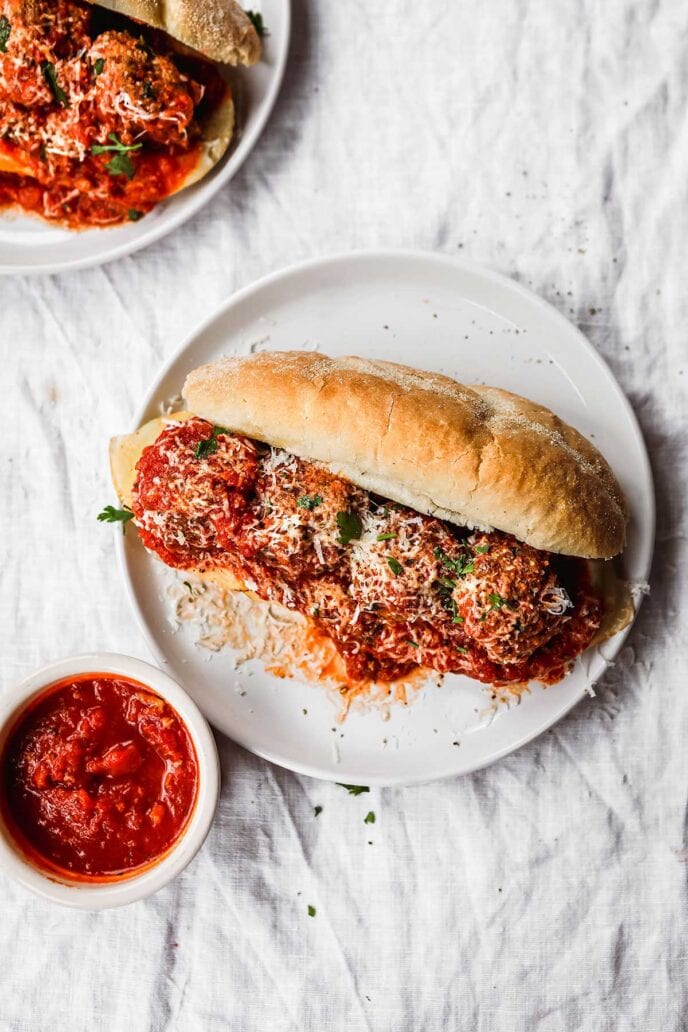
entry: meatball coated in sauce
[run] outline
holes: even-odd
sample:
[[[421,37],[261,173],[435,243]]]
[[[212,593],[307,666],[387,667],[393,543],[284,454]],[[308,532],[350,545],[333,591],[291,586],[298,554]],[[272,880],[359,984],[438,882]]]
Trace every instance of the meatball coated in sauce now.
[[[153,445],[145,448],[137,464],[138,473],[133,492],[133,508],[144,543],[158,551],[169,565],[183,568],[214,565],[229,551],[234,550],[238,523],[247,509],[247,499],[254,487],[258,466],[258,456],[255,446],[246,438],[228,434],[201,419],[194,419],[181,423],[173,423],[162,432]]]
[[[185,141],[194,113],[194,109],[202,97],[203,88],[181,72],[167,56],[154,54],[143,41],[136,41],[128,32],[108,31],[97,37],[89,51],[89,62],[100,69],[95,79],[95,102],[99,113],[107,118],[115,117],[119,120],[121,141],[129,146],[141,138],[166,144]]]
[[[256,482],[256,495],[253,510],[256,518],[246,525],[241,549],[248,554],[259,553],[270,566],[290,568],[297,574],[320,574],[341,564],[344,557],[337,520],[338,513],[363,511],[367,503],[367,496],[361,489],[315,465],[284,453],[272,453],[265,458]]]
[[[453,597],[467,635],[482,646],[490,659],[497,663],[505,664],[521,662],[549,640],[559,629],[568,603],[568,596],[557,584],[556,575],[551,566],[549,555],[500,532],[474,534],[468,541],[473,556],[471,571],[456,579]]]
[[[48,107],[55,104],[55,97],[44,71],[46,62],[52,65],[58,74],[63,62],[89,43],[88,32],[92,17],[91,8],[53,0],[0,0],[0,13],[7,21],[9,28],[4,51],[0,53],[0,73],[2,80],[2,101],[22,107]]]
[[[353,543],[351,557],[351,591],[362,606],[379,605],[413,620],[423,616],[435,617],[441,609],[441,591],[444,569],[438,557],[440,553],[456,559],[461,553],[461,545],[446,526],[437,520],[396,504],[391,503],[377,507],[365,522],[365,531],[361,539]]]

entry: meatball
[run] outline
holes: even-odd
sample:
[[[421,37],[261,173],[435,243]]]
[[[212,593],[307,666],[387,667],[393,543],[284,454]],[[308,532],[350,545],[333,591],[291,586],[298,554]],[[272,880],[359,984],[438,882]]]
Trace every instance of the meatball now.
[[[258,464],[256,448],[247,438],[233,435],[201,419],[197,418],[168,426],[150,447],[145,448],[137,464],[138,473],[133,494],[133,509],[144,544],[159,554],[169,565],[184,567],[196,565],[211,566],[222,560],[226,550],[234,551],[237,526],[243,517],[255,482]]]
[[[0,72],[3,82],[3,98],[25,108],[55,105],[56,97],[44,71],[47,62],[54,67],[57,84],[60,83],[60,62],[74,55],[89,42],[87,34],[92,16],[91,8],[86,4],[49,0],[0,0],[0,14],[9,22],[9,34],[6,39],[4,52],[0,52]]]
[[[364,536],[354,544],[351,559],[351,592],[363,607],[379,606],[411,620],[423,617],[442,620],[452,606],[445,605],[446,591],[441,590],[446,577],[440,556],[445,555],[450,561],[458,561],[462,551],[462,545],[445,524],[437,520],[393,503],[388,503],[377,508],[366,522]]]
[[[336,568],[344,555],[339,521],[343,518],[341,514],[349,514],[354,520],[359,519],[367,503],[367,496],[359,488],[315,465],[282,452],[271,451],[264,459],[256,484],[254,519],[245,529],[243,550],[250,554],[259,553],[267,565],[280,568],[300,576],[306,573],[317,574]]]
[[[465,633],[483,648],[490,659],[499,664],[520,663],[548,641],[560,629],[570,602],[565,591],[559,584],[550,563],[549,555],[500,532],[475,534],[467,540],[472,556],[469,569],[454,579],[453,599]]]
[[[130,145],[142,138],[165,144],[186,142],[196,106],[203,94],[203,88],[181,72],[169,57],[153,53],[143,41],[137,41],[128,32],[108,31],[99,35],[90,48],[88,58],[96,72],[95,101],[98,112],[109,122],[114,117],[118,120],[120,142]]]

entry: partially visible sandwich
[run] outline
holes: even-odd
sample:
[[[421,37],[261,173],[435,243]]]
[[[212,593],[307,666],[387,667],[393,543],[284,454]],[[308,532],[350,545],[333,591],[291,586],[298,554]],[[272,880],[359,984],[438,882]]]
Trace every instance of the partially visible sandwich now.
[[[0,0],[0,205],[14,205],[71,228],[114,225],[140,219],[160,201],[204,177],[226,153],[234,131],[234,102],[222,65],[255,63],[260,54],[260,41],[251,20],[233,0],[102,0],[97,4],[83,0]]]

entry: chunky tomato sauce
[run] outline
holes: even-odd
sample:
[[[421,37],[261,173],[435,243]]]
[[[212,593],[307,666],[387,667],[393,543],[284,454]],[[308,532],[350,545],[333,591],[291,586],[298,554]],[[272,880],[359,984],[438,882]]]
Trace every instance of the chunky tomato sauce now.
[[[16,205],[73,228],[110,225],[137,220],[181,186],[198,163],[201,145],[199,119],[222,101],[228,89],[216,68],[208,62],[172,52],[163,34],[144,30],[127,20],[105,13],[80,0],[0,0],[0,206]]]
[[[502,532],[468,531],[371,494],[320,467],[197,419],[170,424],[139,459],[133,501],[135,521],[144,544],[172,567],[206,570],[226,568],[264,599],[274,600],[309,617],[335,644],[353,681],[392,681],[406,676],[419,666],[464,674],[494,685],[521,684],[533,680],[555,683],[590,643],[600,623],[600,603],[591,590],[584,562],[539,551]]]
[[[95,673],[64,680],[46,690],[19,719],[2,754],[2,808],[7,825],[25,852],[39,866],[78,879],[94,879],[130,875],[163,856],[181,835],[194,809],[199,775],[194,747],[185,725],[170,705],[139,683],[113,675]]]

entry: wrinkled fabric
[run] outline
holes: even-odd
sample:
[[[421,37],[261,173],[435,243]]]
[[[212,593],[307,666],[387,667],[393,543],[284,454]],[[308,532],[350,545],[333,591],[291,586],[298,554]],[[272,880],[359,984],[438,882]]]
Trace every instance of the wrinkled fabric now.
[[[0,1032],[192,1030],[358,1032],[438,1030],[572,1032],[670,1032],[688,1027],[686,876],[688,779],[686,431],[688,364],[688,7],[680,0],[429,0],[294,0],[294,30],[287,76],[277,107],[257,147],[236,178],[193,221],[143,252],[97,270],[41,278],[0,280],[0,351],[4,401],[0,522],[2,690],[52,658],[93,649],[148,656],[114,560],[112,534],[93,517],[110,498],[106,450],[108,436],[127,428],[150,380],[181,339],[234,289],[300,259],[356,247],[409,246],[462,255],[497,268],[536,290],[582,329],[613,369],[638,415],[649,447],[658,492],[658,535],[651,594],[619,659],[590,699],[540,739],[488,770],[444,783],[349,797],[343,789],[278,770],[219,737],[224,781],[218,817],[205,848],[177,881],[146,902],[108,913],[75,913],[47,904],[0,876]]]

